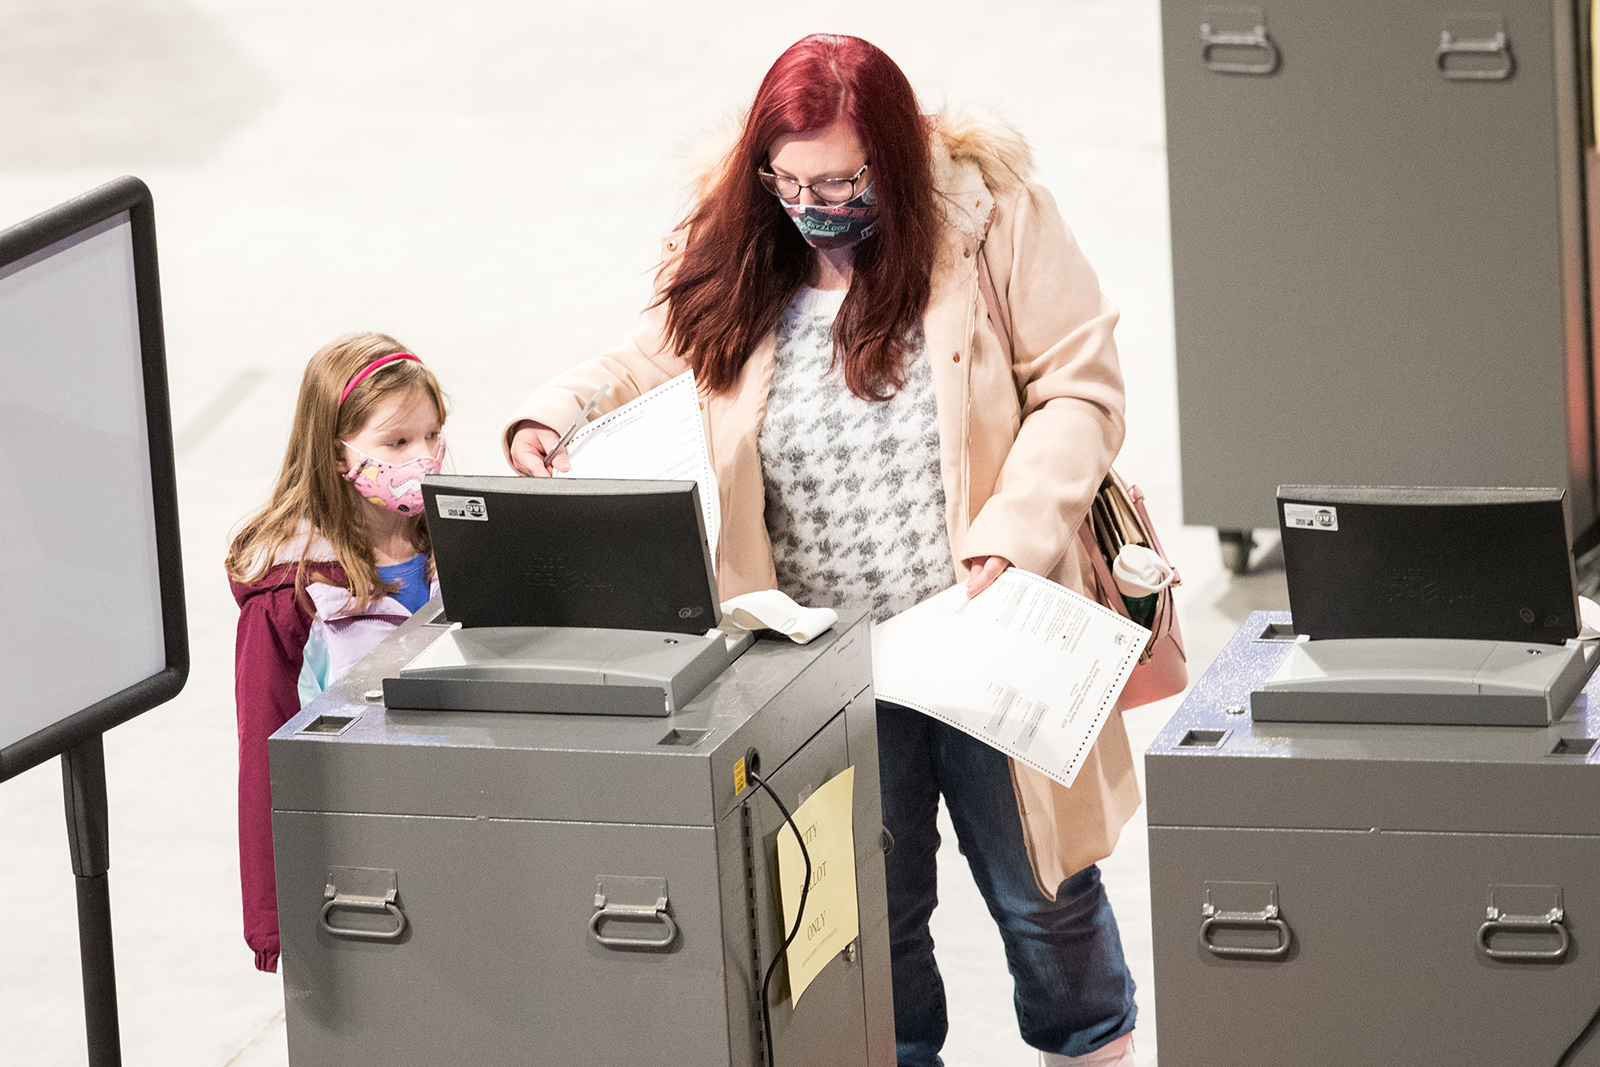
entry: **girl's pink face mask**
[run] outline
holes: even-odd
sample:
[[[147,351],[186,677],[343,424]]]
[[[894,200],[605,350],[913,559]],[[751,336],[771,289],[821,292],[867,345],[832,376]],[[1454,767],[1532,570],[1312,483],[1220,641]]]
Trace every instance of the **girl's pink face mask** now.
[[[359,456],[359,461],[344,475],[368,501],[402,515],[421,515],[424,503],[421,488],[422,477],[440,472],[446,446],[442,437],[437,451],[433,457],[420,457],[397,464],[387,463],[367,455],[347,442],[341,442]]]

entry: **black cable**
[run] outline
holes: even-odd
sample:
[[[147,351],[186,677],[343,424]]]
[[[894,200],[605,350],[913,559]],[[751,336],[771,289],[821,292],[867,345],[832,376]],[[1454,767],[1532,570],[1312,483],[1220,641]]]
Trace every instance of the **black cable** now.
[[[1565,1067],[1571,1062],[1572,1058],[1587,1042],[1597,1025],[1600,1025],[1600,1008],[1597,1008],[1583,1029],[1562,1054],[1556,1063],[1556,1067]]]
[[[779,962],[795,939],[804,920],[805,907],[812,875],[812,864],[802,836],[789,811],[777,794],[754,772],[747,770],[746,775],[748,779],[767,793],[783,815],[786,823],[794,834],[805,863],[805,874],[794,925],[766,969],[761,985],[760,1006],[769,1067],[775,1067],[775,1063],[768,994],[771,979]],[[781,910],[781,888],[780,884],[780,906]]]

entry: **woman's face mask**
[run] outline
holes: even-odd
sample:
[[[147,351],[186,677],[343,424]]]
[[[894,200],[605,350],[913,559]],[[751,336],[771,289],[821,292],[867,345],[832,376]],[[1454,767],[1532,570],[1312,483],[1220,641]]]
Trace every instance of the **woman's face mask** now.
[[[804,205],[792,203],[779,198],[779,202],[809,245],[817,250],[834,250],[851,247],[877,232],[879,218],[874,186],[870,183],[856,197],[837,205]]]
[[[344,475],[368,501],[396,513],[409,516],[421,514],[423,508],[422,477],[440,472],[445,451],[445,442],[441,437],[437,452],[431,457],[419,457],[396,464],[387,463],[367,455],[346,442],[341,442],[360,458]]]

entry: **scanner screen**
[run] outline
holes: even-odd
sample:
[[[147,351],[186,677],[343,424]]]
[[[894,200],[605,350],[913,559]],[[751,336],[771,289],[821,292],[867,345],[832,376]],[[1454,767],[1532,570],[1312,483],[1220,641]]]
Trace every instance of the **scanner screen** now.
[[[0,613],[0,749],[160,672],[166,663],[130,217],[125,212],[0,269],[0,543],[4,576],[0,583],[8,610]]]

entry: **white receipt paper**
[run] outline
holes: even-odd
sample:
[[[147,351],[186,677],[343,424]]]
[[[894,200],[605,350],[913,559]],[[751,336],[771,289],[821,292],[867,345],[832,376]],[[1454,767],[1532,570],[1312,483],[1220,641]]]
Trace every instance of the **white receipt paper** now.
[[[934,716],[1070,787],[1149,639],[1150,631],[1095,602],[1042,577],[1012,567],[976,598],[968,599],[964,583],[936,595],[873,628],[872,656],[876,697]]]
[[[784,634],[797,644],[808,643],[834,625],[839,618],[833,609],[803,607],[779,589],[769,589],[743,594],[722,603],[721,609],[735,624],[748,630],[768,629]]]
[[[1580,596],[1579,601],[1580,627],[1579,640],[1592,640],[1600,638],[1600,605],[1588,597]]]
[[[588,423],[576,432],[566,448],[572,468],[564,476],[593,478],[694,480],[698,485],[710,552],[715,561],[720,528],[720,500],[717,482],[710,459],[692,371],[683,374]]]

